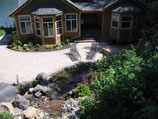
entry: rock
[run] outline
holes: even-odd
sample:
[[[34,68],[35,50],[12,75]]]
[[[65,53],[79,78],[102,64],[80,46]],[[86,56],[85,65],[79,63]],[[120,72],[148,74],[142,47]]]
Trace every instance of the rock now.
[[[60,114],[60,108],[63,101],[59,100],[54,100],[56,101],[51,101],[46,104],[41,106],[40,109],[41,109],[45,112],[52,114],[56,116]]]
[[[34,95],[37,99],[38,98],[42,96],[42,94],[39,90],[38,92],[35,92]]]
[[[51,77],[51,76],[45,73],[39,73],[36,77],[35,79],[39,82],[39,84],[43,85],[47,85],[49,80]]]
[[[55,90],[54,93],[53,91],[50,97],[51,100],[64,100],[64,98],[62,94],[58,94]]]
[[[18,90],[13,86],[9,84],[5,83],[0,83],[0,102],[9,102],[18,94]]]
[[[28,93],[31,94],[33,93],[34,89],[35,88],[30,88]]]
[[[15,116],[19,116],[23,114],[23,110],[22,110],[18,108],[14,108],[13,111],[13,115]]]
[[[59,84],[61,85],[58,85],[56,89],[58,92],[59,93],[66,93],[72,90],[74,88],[72,86],[63,84]]]
[[[34,92],[40,91],[41,92],[47,95],[48,96],[50,96],[52,92],[52,89],[46,86],[38,85],[37,85],[34,90]]]
[[[29,100],[28,100],[22,96],[18,94],[14,99],[12,102],[13,107],[16,107],[23,110],[27,109],[30,105],[30,104]]]
[[[8,107],[4,105],[0,105],[0,114],[2,114],[4,112],[9,111],[9,108]]]
[[[13,105],[9,102],[2,102],[4,103],[0,103],[0,105],[5,107],[9,110],[6,111],[10,111],[8,112],[13,113]]]
[[[31,82],[27,82],[25,81],[21,83],[19,87],[20,87],[20,94],[25,94],[28,90],[29,92],[29,89],[33,87]]]

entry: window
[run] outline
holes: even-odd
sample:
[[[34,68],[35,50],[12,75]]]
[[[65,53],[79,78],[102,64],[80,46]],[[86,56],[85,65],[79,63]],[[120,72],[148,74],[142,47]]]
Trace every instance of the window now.
[[[57,16],[56,19],[57,31],[57,35],[62,34],[62,18],[61,20],[62,17],[61,16]]]
[[[36,35],[40,36],[41,35],[40,30],[40,21],[39,17],[36,17],[34,18],[35,22],[35,27]]]
[[[112,14],[112,27],[114,28],[118,28],[119,26],[119,15],[117,14]]]
[[[132,26],[133,28],[136,27],[137,21],[137,20],[136,16],[133,16],[133,22]]]
[[[77,30],[77,15],[75,14],[68,14],[70,15],[66,15],[66,31],[71,32],[76,32]]]
[[[123,29],[127,29],[131,28],[132,20],[132,16],[130,15],[123,15],[122,18],[122,23],[121,28]]]
[[[31,17],[29,16],[19,16],[20,27],[21,33],[22,34],[32,34],[32,30],[31,21]]]
[[[54,36],[54,31],[53,18],[51,17],[46,17],[44,18],[43,19],[43,24],[44,36],[49,37]]]

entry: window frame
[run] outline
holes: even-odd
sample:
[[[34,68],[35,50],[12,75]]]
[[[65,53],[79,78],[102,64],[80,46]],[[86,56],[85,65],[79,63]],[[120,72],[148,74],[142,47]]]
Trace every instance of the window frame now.
[[[118,29],[120,24],[120,14],[114,13],[112,13],[111,20],[111,27],[117,29]],[[113,26],[113,20],[114,22],[113,17],[113,15],[117,15],[118,16],[118,20],[117,23],[118,21],[118,26],[117,27]]]
[[[68,32],[78,32],[78,14],[76,13],[66,13],[65,16],[65,31]],[[76,15],[76,19],[69,19],[70,22],[71,20],[71,31],[67,31],[67,18],[66,20],[67,15]],[[75,20],[76,20],[76,30],[72,31],[72,21]]]
[[[136,28],[137,26],[137,16],[133,15],[132,14],[133,19],[132,17],[132,28]],[[135,25],[133,27],[133,25],[135,21]]]
[[[121,28],[122,29],[131,29],[132,27],[133,19],[133,15],[129,14],[122,14],[121,17],[121,22],[120,20]],[[130,27],[123,28],[122,25],[123,22],[129,22],[130,23]],[[131,17],[131,21],[122,21],[122,20],[124,16],[130,16]]]
[[[56,19],[56,35],[59,36],[63,34],[63,16],[61,15],[57,16],[56,17],[56,18],[59,17],[61,17],[61,20],[58,20]],[[60,27],[58,28],[57,24],[59,22],[61,22],[61,27]],[[61,29],[62,33],[58,34],[58,29],[59,29],[61,28],[62,30]]]
[[[30,15],[19,15],[18,18],[20,29],[20,33],[23,34],[33,34],[32,23],[32,19]],[[22,17],[29,17],[30,18],[29,23],[30,21],[30,30],[32,31],[28,32],[27,31],[26,29],[26,33],[23,33],[22,30],[21,22],[24,22],[26,27],[26,22],[28,21],[20,21],[21,16]]]
[[[42,19],[42,25],[43,33],[43,37],[55,37],[55,29],[54,28],[55,28],[54,24],[55,26],[54,21],[54,17],[50,16],[43,16]],[[49,27],[49,23],[52,23],[53,25],[53,35],[50,35],[49,28],[48,31],[49,36],[45,36],[44,33],[44,26],[43,25],[44,23],[48,23],[47,24]],[[52,18],[52,22],[48,22],[43,22],[43,18]]]
[[[41,29],[40,22],[40,17],[38,16],[34,16],[34,20],[35,32],[36,36],[41,36]],[[36,23],[39,23],[39,28],[36,27]],[[40,35],[37,34],[37,30],[39,30],[40,31]],[[36,21],[36,17],[37,18],[39,19],[39,22]]]

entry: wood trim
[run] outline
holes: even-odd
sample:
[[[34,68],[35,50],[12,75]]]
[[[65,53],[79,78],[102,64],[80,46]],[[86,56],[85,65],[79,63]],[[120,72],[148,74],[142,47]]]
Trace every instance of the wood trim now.
[[[79,38],[81,35],[81,13],[79,13],[78,21],[79,29]]]
[[[44,39],[43,33],[44,34],[43,30],[42,17],[40,17],[40,26],[41,34],[41,38],[42,44],[45,44]]]
[[[13,15],[14,15],[26,6],[31,2],[33,1],[31,0],[29,0],[26,2],[21,6],[15,10],[10,14],[9,13],[9,17],[13,17]]]
[[[102,15],[102,37],[104,33],[104,17],[105,17],[103,12]]]
[[[81,13],[103,13],[105,11],[101,10],[95,11],[96,10],[92,11],[81,11]]]
[[[82,11],[80,9],[75,6],[74,6],[65,0],[63,0],[66,4],[78,11]]]
[[[57,44],[57,26],[56,21],[56,17],[53,16],[54,18],[53,17],[54,21],[53,19],[54,27],[54,32],[55,36],[54,34],[55,38],[55,44]]]

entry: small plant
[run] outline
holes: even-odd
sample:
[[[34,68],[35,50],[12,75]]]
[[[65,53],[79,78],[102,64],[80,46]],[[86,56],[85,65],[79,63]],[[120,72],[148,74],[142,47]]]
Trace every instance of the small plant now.
[[[39,46],[41,45],[37,43],[35,46],[37,48],[41,47]]]
[[[16,49],[15,45],[12,49],[12,50],[16,50]]]
[[[78,84],[78,90],[77,88],[79,98],[80,97],[89,96],[93,93],[92,92],[89,87],[90,86],[85,85],[81,83]]]
[[[17,43],[18,46],[22,46],[22,42],[18,40]]]
[[[38,85],[38,81],[36,80],[32,80],[31,82],[33,87],[36,87]]]
[[[17,46],[17,50],[20,51],[21,51],[21,46]]]
[[[61,49],[58,47],[60,46],[56,47],[56,51],[57,50]]]
[[[6,34],[5,30],[1,29],[3,30],[0,30],[0,36],[2,36]]]
[[[4,112],[0,114],[0,119],[14,119],[14,116],[9,112]]]
[[[28,52],[29,50],[30,52],[30,48],[27,47],[25,50]]]
[[[70,42],[70,40],[69,39],[65,39],[67,40],[65,41],[68,46]]]
[[[64,46],[65,44],[65,42],[61,42],[61,45]]]
[[[46,45],[45,48],[49,50],[53,48],[53,45]]]
[[[33,44],[32,42],[28,42],[27,47],[30,48],[34,45]]]

